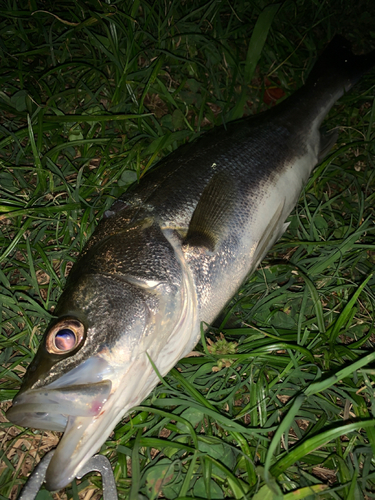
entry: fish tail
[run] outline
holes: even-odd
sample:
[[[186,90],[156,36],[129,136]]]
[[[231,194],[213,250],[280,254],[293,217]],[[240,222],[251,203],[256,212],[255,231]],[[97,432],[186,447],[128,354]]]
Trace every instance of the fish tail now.
[[[315,64],[307,80],[306,85],[317,87],[321,86],[328,87],[333,91],[337,99],[359,81],[363,74],[370,70],[375,64],[375,50],[363,55],[356,55],[352,52],[350,42],[340,35],[335,35],[323,52]]]
[[[298,124],[300,131],[305,127],[309,130],[319,128],[326,115],[339,98],[360,80],[361,76],[372,68],[375,64],[375,50],[363,55],[356,55],[352,53],[350,43],[340,35],[336,35],[329,44],[318,59],[308,77],[305,84],[288,99],[275,108],[283,120]]]

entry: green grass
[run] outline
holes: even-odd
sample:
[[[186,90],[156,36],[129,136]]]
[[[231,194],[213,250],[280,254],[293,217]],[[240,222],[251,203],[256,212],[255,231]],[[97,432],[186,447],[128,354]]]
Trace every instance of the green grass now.
[[[215,125],[268,108],[263,95],[269,86],[274,95],[289,94],[302,84],[316,57],[336,31],[350,38],[358,52],[375,47],[375,6],[370,2],[285,1],[278,9],[263,2],[172,1],[168,2],[43,2],[3,1],[0,13],[1,86],[0,95],[0,247],[1,366],[0,389],[2,411],[9,407],[63,287],[69,269],[104,212],[129,184],[142,177],[155,161]],[[375,416],[374,388],[375,250],[374,225],[375,180],[375,80],[373,71],[334,107],[326,122],[326,128],[340,127],[339,142],[328,158],[315,170],[291,218],[289,229],[226,309],[221,321],[196,348],[200,355],[182,360],[139,408],[118,426],[101,451],[112,460],[120,498],[181,498],[314,499],[369,499],[375,497]],[[0,499],[16,497],[29,472],[43,454],[57,443],[56,433],[18,429],[1,418],[2,460],[0,467]],[[92,487],[100,489],[100,478],[92,476],[66,490],[67,498],[84,498]],[[39,500],[51,498],[50,493],[40,492]]]

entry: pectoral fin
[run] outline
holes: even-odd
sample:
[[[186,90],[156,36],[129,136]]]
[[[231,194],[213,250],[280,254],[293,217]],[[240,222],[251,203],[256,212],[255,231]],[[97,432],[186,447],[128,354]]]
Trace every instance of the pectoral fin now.
[[[183,242],[184,245],[205,247],[210,251],[214,251],[227,234],[229,221],[233,213],[236,199],[235,187],[235,183],[225,172],[220,172],[214,175],[204,190],[192,216],[186,236]]]

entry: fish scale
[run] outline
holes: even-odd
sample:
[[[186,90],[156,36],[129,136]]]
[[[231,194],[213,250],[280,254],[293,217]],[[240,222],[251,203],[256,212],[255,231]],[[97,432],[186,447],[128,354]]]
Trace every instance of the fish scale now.
[[[304,86],[276,107],[260,115],[244,119],[219,127],[177,150],[162,161],[107,211],[71,271],[67,283],[39,349],[25,376],[22,387],[6,416],[18,425],[65,431],[46,472],[46,487],[52,491],[66,486],[99,448],[122,417],[145,398],[162,377],[199,341],[201,322],[211,323],[287,227],[285,221],[297,202],[301,191],[315,165],[333,146],[337,134],[322,135],[319,130],[322,121],[336,100],[375,64],[375,51],[363,56],[353,56],[346,40],[339,36],[333,39],[318,61]],[[55,342],[59,333],[69,336],[69,343]]]

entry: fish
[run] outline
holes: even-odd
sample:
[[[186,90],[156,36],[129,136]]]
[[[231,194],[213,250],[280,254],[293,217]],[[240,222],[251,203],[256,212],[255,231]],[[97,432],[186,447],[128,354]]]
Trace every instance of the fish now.
[[[356,83],[375,63],[375,51],[362,55],[354,55],[347,40],[337,34],[320,56],[303,86],[282,102],[262,113],[234,121],[205,133],[195,141],[182,146],[161,161],[137,184],[123,194],[106,212],[71,270],[66,285],[36,354],[26,373],[20,390],[7,414],[9,421],[21,426],[64,432],[46,472],[46,488],[52,491],[65,487],[105,441],[118,422],[134,407],[145,399],[163,376],[182,358],[192,351],[201,336],[201,324],[212,323],[248,276],[255,270],[265,255],[287,228],[286,220],[298,201],[302,190],[315,166],[330,151],[337,139],[337,131],[325,134],[319,130],[323,120],[336,101]]]

